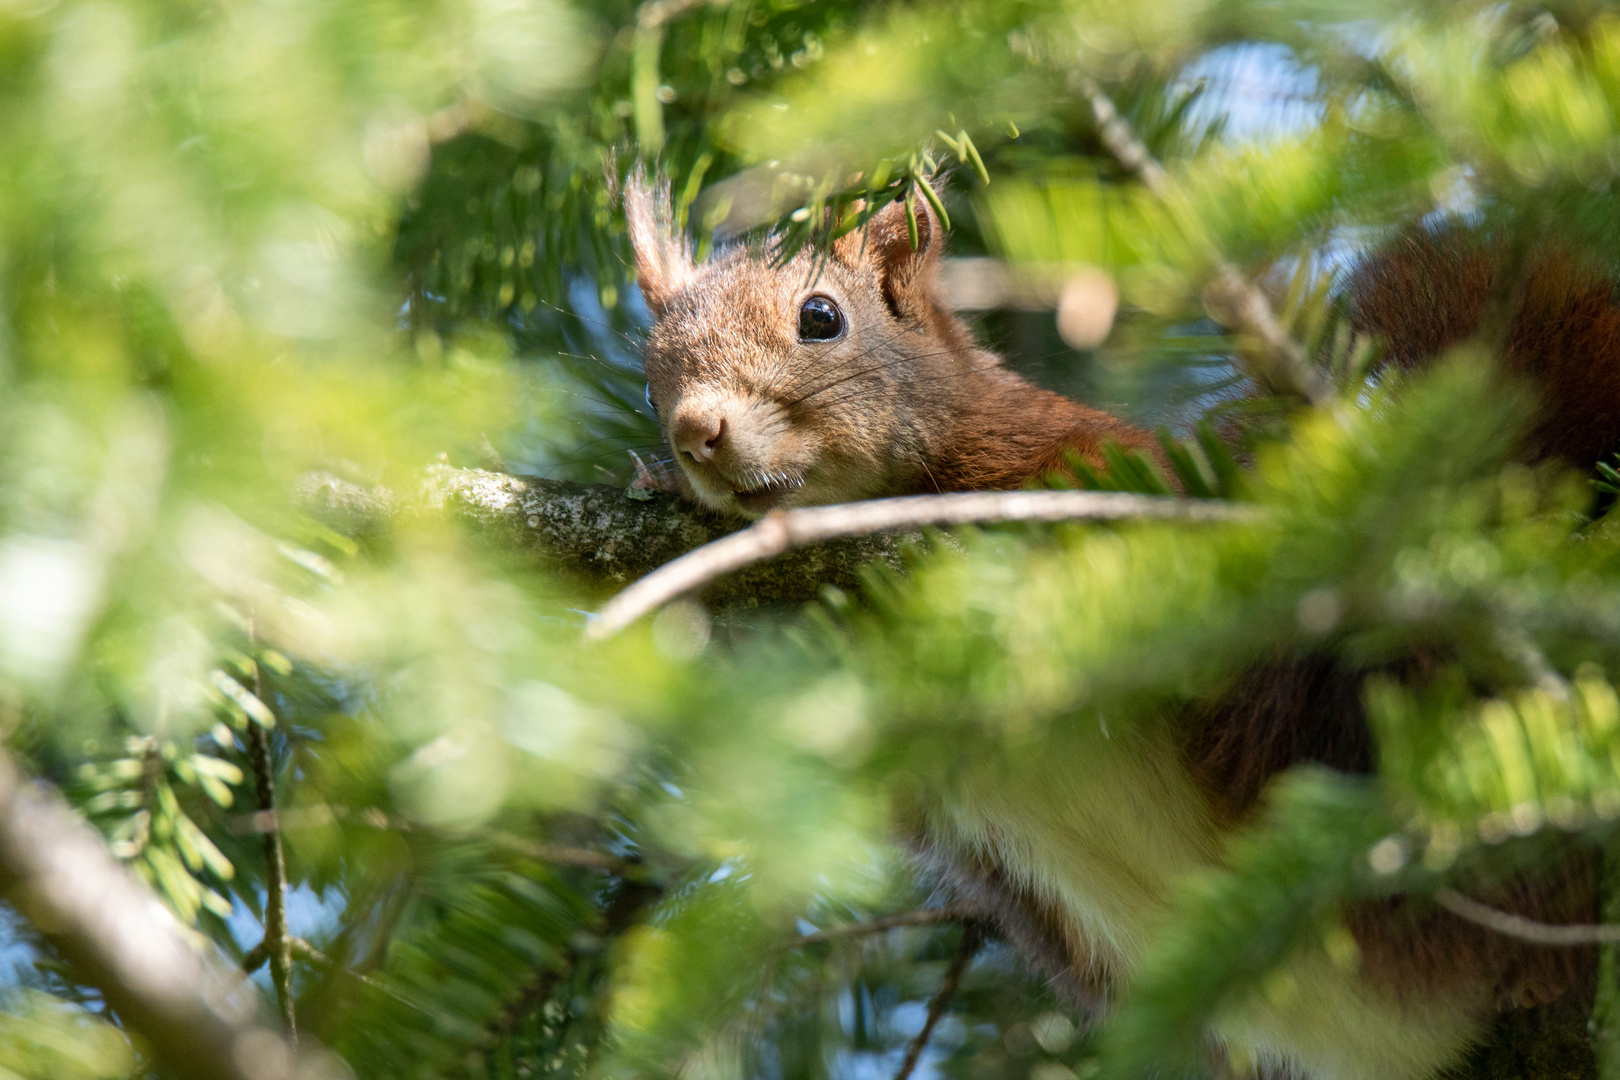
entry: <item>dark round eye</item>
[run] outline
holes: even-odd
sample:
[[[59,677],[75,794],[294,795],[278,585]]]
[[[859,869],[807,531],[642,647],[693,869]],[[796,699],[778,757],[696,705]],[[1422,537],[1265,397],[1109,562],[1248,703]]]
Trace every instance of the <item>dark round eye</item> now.
[[[825,297],[815,296],[805,301],[800,310],[798,334],[802,341],[826,341],[840,337],[846,328],[843,314],[834,302]]]

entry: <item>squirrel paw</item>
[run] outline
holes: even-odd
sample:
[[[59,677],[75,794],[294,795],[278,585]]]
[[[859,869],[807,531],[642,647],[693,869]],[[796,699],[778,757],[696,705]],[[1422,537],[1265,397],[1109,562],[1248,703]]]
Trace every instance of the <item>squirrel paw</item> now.
[[[635,476],[627,490],[631,498],[644,499],[653,492],[679,493],[679,486],[676,477],[664,462],[655,461],[650,467],[635,450],[627,450],[636,468]]]

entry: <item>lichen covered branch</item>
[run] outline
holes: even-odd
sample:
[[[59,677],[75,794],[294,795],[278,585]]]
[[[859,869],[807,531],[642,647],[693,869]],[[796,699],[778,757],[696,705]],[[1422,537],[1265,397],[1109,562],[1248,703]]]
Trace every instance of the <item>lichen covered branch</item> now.
[[[744,520],[722,517],[694,506],[672,494],[515,476],[482,470],[436,466],[428,470],[421,488],[408,494],[360,486],[323,473],[306,476],[294,496],[300,508],[339,532],[358,537],[386,531],[394,522],[422,513],[447,513],[505,555],[516,555],[575,583],[585,591],[605,597],[680,556],[749,524]],[[823,584],[848,589],[859,585],[859,568],[876,560],[900,568],[906,549],[921,538],[914,532],[855,537],[798,549],[707,584],[698,595],[713,610],[799,603],[816,598]]]
[[[0,752],[0,891],[86,981],[99,988],[122,1022],[141,1035],[174,1076],[189,1080],[304,1080],[342,1075],[326,1055],[298,1052],[286,1038],[258,1021],[252,995],[233,995],[236,981],[193,949],[163,905],[110,855],[102,841],[54,792],[27,777]]]

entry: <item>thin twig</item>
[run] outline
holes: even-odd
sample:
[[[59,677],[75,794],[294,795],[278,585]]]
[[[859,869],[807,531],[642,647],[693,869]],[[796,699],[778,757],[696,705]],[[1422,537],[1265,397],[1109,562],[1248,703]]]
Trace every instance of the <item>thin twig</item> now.
[[[377,829],[405,832],[414,831],[415,827],[410,821],[389,816],[376,808],[368,807],[356,812],[344,806],[316,805],[287,809],[265,810],[239,815],[227,821],[227,830],[237,835],[254,834],[268,835],[281,830],[323,826],[338,822],[353,822]],[[644,876],[648,870],[642,863],[586,848],[538,843],[510,833],[496,831],[485,834],[490,840],[529,858],[561,866],[598,870],[622,876]]]
[[[1570,947],[1620,943],[1620,925],[1604,924],[1547,924],[1502,911],[1474,900],[1452,889],[1442,888],[1435,893],[1435,900],[1442,907],[1465,920],[1504,935],[1543,946]]]
[[[908,1048],[906,1055],[894,1080],[909,1080],[937,1024],[944,1014],[958,989],[962,975],[984,940],[979,923],[971,922],[964,926],[961,943],[938,992],[930,1002],[924,1025]]]
[[[278,827],[264,832],[263,847],[266,864],[266,897],[263,944],[267,954],[279,1010],[289,1038],[296,1040],[296,1021],[291,982],[291,945],[286,922],[285,896],[286,876],[282,839]],[[247,726],[247,742],[261,812],[274,819],[275,805],[273,764],[267,728],[255,719],[249,718]],[[254,663],[254,694],[263,703],[265,698],[259,663]]]
[[[587,939],[576,936],[557,962],[539,970],[506,1005],[484,1032],[486,1046],[499,1042],[512,1032],[521,1020],[549,1000],[563,980],[571,976],[586,957],[598,950]],[[621,885],[603,913],[599,931],[600,939],[615,940],[634,924],[649,907],[661,899],[664,890],[658,885],[626,880]]]
[[[321,1056],[298,1051],[281,1035],[257,1021],[253,1000],[231,996],[232,978],[193,949],[160,901],[111,856],[104,843],[49,787],[25,777],[0,751],[0,890],[87,982],[97,987],[122,1023],[143,1035],[158,1057],[182,1080],[286,1080],[332,1074]]]
[[[943,907],[917,910],[843,925],[802,935],[784,943],[784,947],[792,949],[858,936],[878,934],[892,929],[936,925],[942,923],[962,921],[971,917],[971,913],[961,910]]]
[[[531,1014],[535,1008],[550,1000],[562,980],[572,974],[579,956],[574,950],[568,950],[556,966],[540,969],[503,1008],[500,1014],[487,1027],[486,1036],[489,1043],[496,1043],[508,1036],[522,1019]]]
[[[491,840],[525,857],[555,865],[601,871],[620,876],[643,876],[646,869],[642,863],[586,848],[534,842],[510,833],[497,831],[488,834]]]
[[[782,554],[792,548],[834,538],[901,529],[997,522],[1048,522],[1068,520],[1169,519],[1208,522],[1252,519],[1255,508],[1226,502],[1091,491],[1011,491],[912,496],[773,512],[751,527],[712,542],[667,563],[616,595],[586,629],[590,640],[605,640],[666,602],[739,568]]]
[[[1331,391],[1322,372],[1310,362],[1302,347],[1283,329],[1262,290],[1247,280],[1235,265],[1215,251],[1216,276],[1211,285],[1221,305],[1229,311],[1239,329],[1260,340],[1257,377],[1275,392],[1294,393],[1319,406],[1331,399]],[[1174,182],[1094,80],[1081,74],[1074,82],[1091,107],[1100,138],[1111,154],[1161,202],[1172,203],[1177,197]]]

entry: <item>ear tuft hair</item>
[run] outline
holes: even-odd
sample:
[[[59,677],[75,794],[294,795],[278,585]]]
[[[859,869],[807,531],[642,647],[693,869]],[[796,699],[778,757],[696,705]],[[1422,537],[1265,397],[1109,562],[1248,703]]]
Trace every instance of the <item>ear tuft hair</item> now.
[[[660,181],[655,189],[649,186],[634,170],[623,188],[623,205],[636,264],[637,280],[647,304],[655,316],[661,315],[694,274],[695,268],[687,243],[674,229],[668,181]]]
[[[927,198],[917,193],[913,200],[917,229],[917,247],[912,247],[905,198],[897,199],[873,214],[864,229],[854,230],[836,241],[834,254],[852,268],[875,270],[884,299],[897,318],[922,319],[934,302],[933,296],[943,245],[943,230]]]

